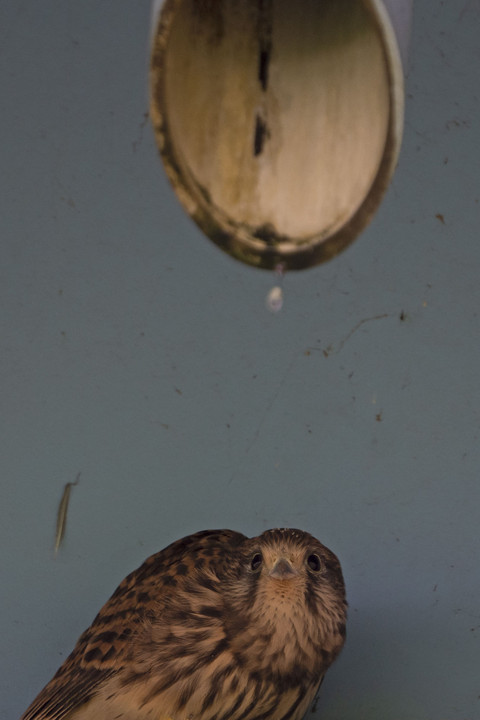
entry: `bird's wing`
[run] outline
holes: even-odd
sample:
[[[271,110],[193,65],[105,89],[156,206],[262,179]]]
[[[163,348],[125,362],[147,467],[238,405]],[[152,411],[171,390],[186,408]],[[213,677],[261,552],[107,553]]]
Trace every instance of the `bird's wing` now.
[[[172,593],[189,571],[201,564],[215,564],[228,554],[228,549],[242,542],[246,538],[242,534],[227,530],[212,530],[199,532],[177,541],[147,559],[141,566],[126,577],[100,611],[90,626],[80,637],[74,649],[52,679],[44,688],[22,716],[21,720],[67,720],[72,712],[90,700],[108,679],[122,670],[128,662],[131,643],[139,626],[158,614],[163,599]]]

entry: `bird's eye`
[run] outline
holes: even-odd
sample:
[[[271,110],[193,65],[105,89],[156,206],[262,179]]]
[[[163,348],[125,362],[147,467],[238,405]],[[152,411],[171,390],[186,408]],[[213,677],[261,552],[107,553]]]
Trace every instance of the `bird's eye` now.
[[[309,555],[307,559],[307,563],[310,569],[315,572],[319,572],[321,568],[321,563],[320,559],[318,555],[313,553]]]
[[[261,553],[255,553],[252,558],[251,563],[251,569],[254,571],[260,570],[259,569],[262,564],[263,559]]]

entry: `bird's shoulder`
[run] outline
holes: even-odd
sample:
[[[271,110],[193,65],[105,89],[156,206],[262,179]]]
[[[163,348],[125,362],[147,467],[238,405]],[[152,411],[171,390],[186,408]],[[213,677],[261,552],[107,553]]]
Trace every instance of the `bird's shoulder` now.
[[[132,643],[139,626],[158,616],[159,610],[168,597],[175,593],[193,568],[213,569],[227,560],[229,552],[247,539],[240,533],[228,530],[206,530],[184,537],[149,557],[135,570],[126,576],[99,612],[87,630],[79,638],[74,649],[51,680],[40,693],[24,714],[20,720],[68,720],[72,712],[89,700],[107,680],[123,669],[128,659]]]

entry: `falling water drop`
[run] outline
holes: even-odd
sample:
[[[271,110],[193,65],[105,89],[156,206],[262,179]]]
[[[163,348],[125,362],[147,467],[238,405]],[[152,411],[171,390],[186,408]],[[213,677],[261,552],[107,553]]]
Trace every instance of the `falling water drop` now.
[[[283,305],[283,289],[279,286],[274,286],[269,292],[266,299],[266,303],[267,307],[271,312],[276,313],[280,311]]]
[[[277,282],[275,286],[271,288],[266,298],[266,306],[271,312],[276,313],[280,311],[283,305],[283,289],[281,287],[285,272],[284,265],[281,263],[275,267],[274,272]]]

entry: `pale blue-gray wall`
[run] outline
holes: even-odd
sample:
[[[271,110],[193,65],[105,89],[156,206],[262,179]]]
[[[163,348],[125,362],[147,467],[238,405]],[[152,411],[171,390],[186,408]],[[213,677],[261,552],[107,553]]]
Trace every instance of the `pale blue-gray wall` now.
[[[284,278],[285,305],[278,315],[269,314],[263,305],[274,276],[236,263],[207,241],[182,211],[163,174],[146,114],[149,3],[123,0],[4,0],[0,8],[1,111],[0,344],[0,513],[0,717],[15,720],[57,668],[119,581],[148,555],[185,533],[211,527],[230,527],[253,535],[271,526],[298,526],[315,534],[341,556],[351,609],[347,647],[325,681],[318,712],[327,720],[473,720],[480,717],[480,486],[479,478],[480,254],[479,2],[416,1],[410,59],[405,137],[398,171],[375,220],[350,249],[329,264]],[[52,553],[57,507],[65,484],[82,471],[79,485],[72,490],[65,543],[55,560]]]

